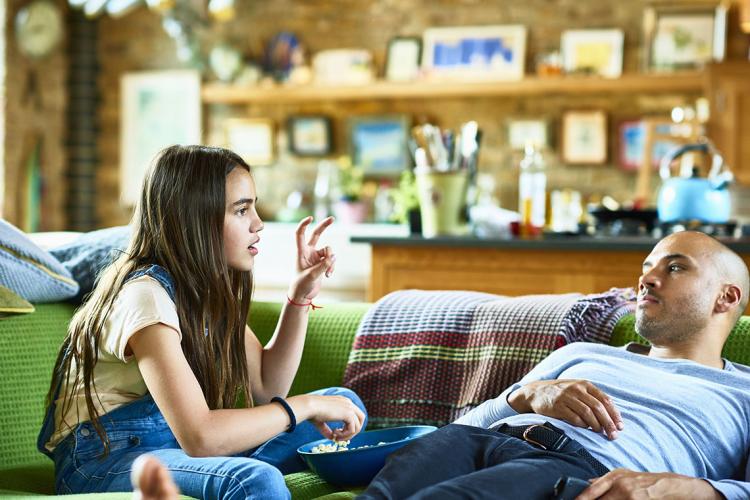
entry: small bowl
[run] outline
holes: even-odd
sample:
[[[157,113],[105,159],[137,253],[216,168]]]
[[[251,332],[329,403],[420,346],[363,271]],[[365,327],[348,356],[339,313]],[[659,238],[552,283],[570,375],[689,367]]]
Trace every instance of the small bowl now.
[[[359,433],[351,439],[347,450],[324,453],[312,453],[313,447],[323,444],[333,444],[329,439],[323,439],[311,442],[299,447],[297,451],[309,468],[329,483],[341,486],[351,486],[366,485],[371,481],[384,465],[386,457],[416,438],[427,434],[437,429],[433,426],[405,426],[376,430]],[[367,448],[360,448],[367,445]]]

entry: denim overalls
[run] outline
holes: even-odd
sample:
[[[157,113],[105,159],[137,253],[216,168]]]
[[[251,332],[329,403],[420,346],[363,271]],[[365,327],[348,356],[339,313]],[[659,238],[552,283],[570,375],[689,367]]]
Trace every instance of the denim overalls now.
[[[160,460],[167,468],[182,494],[197,498],[223,499],[256,498],[290,498],[282,475],[305,470],[306,466],[296,453],[298,446],[322,437],[310,421],[301,422],[293,433],[282,433],[256,448],[235,456],[199,458],[189,456],[183,451],[150,394],[146,394],[141,398],[100,416],[100,421],[110,439],[110,453],[102,460],[103,445],[90,421],[79,424],[50,453],[44,446],[54,431],[54,400],[47,413],[37,443],[38,449],[53,459],[56,473],[56,490],[58,494],[77,493],[131,491],[130,474],[132,463],[140,455],[147,452]],[[128,275],[126,282],[144,275],[157,279],[174,301],[174,283],[167,271],[159,266],[154,265]],[[346,388],[331,388],[317,391],[312,394],[337,395],[348,397],[366,414],[363,403],[355,393]],[[340,422],[328,424],[333,428],[342,426]]]

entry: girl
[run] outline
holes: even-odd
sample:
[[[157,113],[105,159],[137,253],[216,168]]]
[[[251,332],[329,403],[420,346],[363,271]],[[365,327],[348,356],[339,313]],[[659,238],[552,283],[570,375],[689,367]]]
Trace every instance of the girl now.
[[[296,231],[298,277],[292,284],[273,339],[263,348],[246,323],[252,292],[252,270],[263,224],[256,211],[257,197],[249,166],[236,154],[220,148],[172,146],[161,152],[145,179],[143,191],[132,222],[133,234],[128,250],[102,273],[94,290],[74,316],[56,362],[47,402],[47,414],[37,446],[54,460],[58,493],[127,491],[134,458],[147,451],[165,465],[183,494],[199,498],[289,498],[283,475],[305,469],[295,450],[299,445],[323,437],[345,441],[364,427],[366,418],[361,400],[351,391],[337,387],[285,399],[297,369],[303,348],[309,307],[319,291],[323,275],[333,272],[335,257],[329,247],[315,249],[319,238],[332,221],[329,217],[316,228],[307,242],[304,233],[312,218],[303,219]],[[249,404],[234,409],[241,395]]]

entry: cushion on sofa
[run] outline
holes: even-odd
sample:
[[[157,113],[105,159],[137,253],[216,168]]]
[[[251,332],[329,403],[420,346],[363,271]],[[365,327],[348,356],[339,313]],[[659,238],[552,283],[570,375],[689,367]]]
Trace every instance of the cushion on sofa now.
[[[476,292],[430,291],[411,290],[395,292],[383,298],[368,311],[357,333],[344,377],[344,385],[358,393],[368,408],[370,426],[375,428],[420,423],[442,426],[458,418],[482,402],[495,396],[517,380],[552,351],[570,342],[587,341],[606,343],[618,319],[632,310],[632,289],[614,289],[606,293],[587,296],[576,294],[506,297]]]
[[[129,242],[131,232],[129,226],[119,226],[93,231],[83,234],[71,242],[50,249],[49,251],[70,273],[74,279],[78,282],[80,289],[73,301],[80,302],[83,297],[93,289],[96,278],[100,271],[117,258],[121,251],[125,250]]]
[[[54,302],[73,297],[78,291],[78,285],[67,270],[51,255],[34,244],[21,230],[4,220],[0,219],[0,285],[7,287],[25,299],[32,302]]]
[[[34,306],[11,290],[3,286],[0,286],[0,318],[14,314],[20,314],[34,312]]]

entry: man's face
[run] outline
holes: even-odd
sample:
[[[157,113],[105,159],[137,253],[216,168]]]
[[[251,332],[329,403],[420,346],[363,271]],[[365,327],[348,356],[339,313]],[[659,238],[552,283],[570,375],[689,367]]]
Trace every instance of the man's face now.
[[[642,274],[639,280],[639,290],[636,314],[636,331],[652,343],[658,345],[667,345],[689,341],[703,330],[711,317],[719,290],[714,267],[710,259],[710,243],[705,236],[692,233],[676,233],[659,242],[644,262]]]

